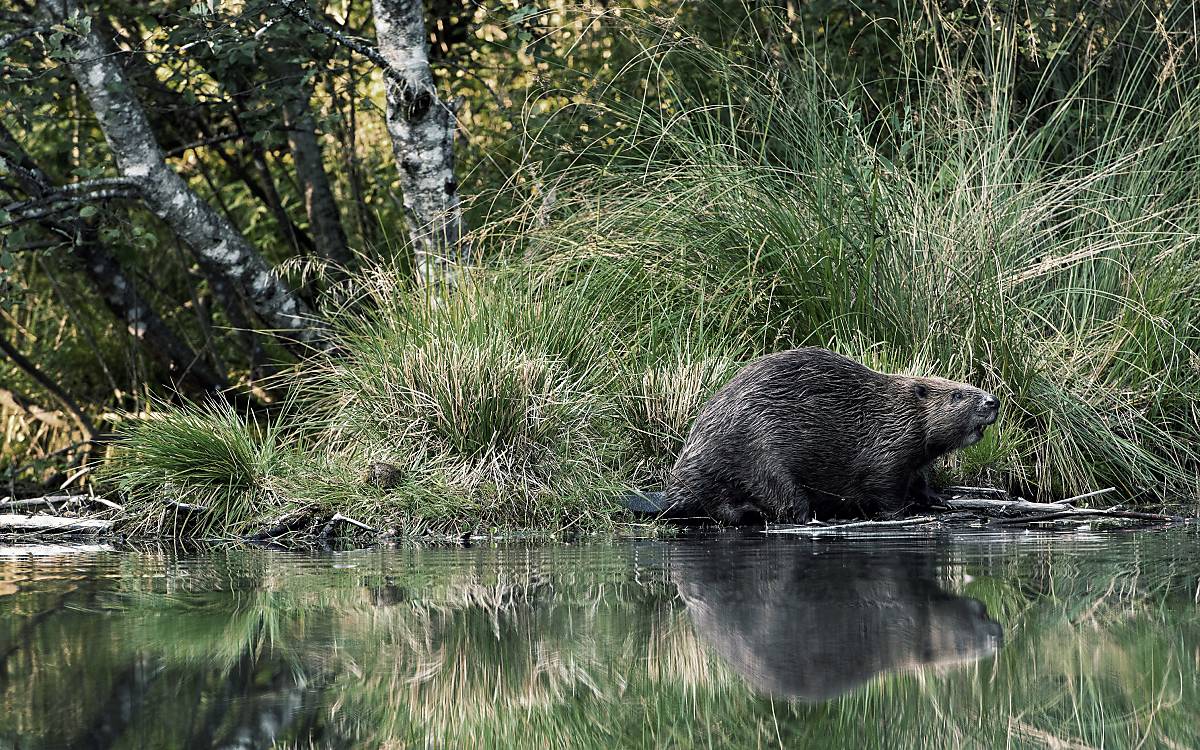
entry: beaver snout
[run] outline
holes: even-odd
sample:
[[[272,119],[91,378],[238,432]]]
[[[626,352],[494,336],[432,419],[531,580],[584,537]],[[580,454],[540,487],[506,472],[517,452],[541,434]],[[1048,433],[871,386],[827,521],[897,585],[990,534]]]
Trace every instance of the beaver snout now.
[[[991,394],[985,394],[979,404],[978,411],[983,417],[985,424],[990,424],[995,422],[998,415],[998,411],[1000,402],[998,398]]]
[[[1000,403],[998,398],[991,394],[986,394],[981,401],[981,407],[985,409],[998,409]]]

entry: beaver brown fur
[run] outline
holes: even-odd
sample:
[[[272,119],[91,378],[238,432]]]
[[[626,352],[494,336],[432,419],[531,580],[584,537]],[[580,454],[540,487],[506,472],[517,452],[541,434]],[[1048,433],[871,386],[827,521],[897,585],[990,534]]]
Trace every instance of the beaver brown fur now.
[[[877,372],[854,360],[825,349],[808,347],[767,355],[750,363],[703,406],[671,471],[665,503],[676,515],[682,510],[702,513],[720,522],[735,524],[758,520],[806,523],[815,513],[823,517],[899,512],[912,503],[923,503],[937,496],[930,490],[925,472],[933,461],[948,452],[978,442],[997,417],[999,402],[995,396],[972,386],[936,377],[914,377]]]

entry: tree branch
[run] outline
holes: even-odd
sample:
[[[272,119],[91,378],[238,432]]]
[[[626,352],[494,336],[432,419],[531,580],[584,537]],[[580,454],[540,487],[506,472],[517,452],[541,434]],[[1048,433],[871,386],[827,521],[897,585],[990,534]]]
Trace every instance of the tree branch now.
[[[82,430],[85,437],[90,439],[95,437],[96,431],[90,420],[66,393],[54,382],[18,351],[5,338],[0,338],[0,352],[6,355],[16,366],[48,392],[72,415]]]
[[[41,197],[9,204],[1,208],[10,215],[10,220],[0,224],[2,228],[26,222],[44,219],[57,213],[74,209],[81,203],[117,199],[131,199],[140,197],[140,192],[135,188],[117,186],[109,187],[94,186],[92,191],[72,196],[73,190],[64,194],[52,192]]]
[[[30,37],[49,30],[49,26],[38,26],[24,29],[0,36],[0,49],[3,49],[22,39]]]
[[[404,76],[390,65],[376,47],[363,40],[349,36],[339,31],[308,7],[304,0],[281,0],[282,6],[292,15],[311,28],[327,36],[342,45],[363,56],[380,67],[385,76],[401,84],[407,84]]]

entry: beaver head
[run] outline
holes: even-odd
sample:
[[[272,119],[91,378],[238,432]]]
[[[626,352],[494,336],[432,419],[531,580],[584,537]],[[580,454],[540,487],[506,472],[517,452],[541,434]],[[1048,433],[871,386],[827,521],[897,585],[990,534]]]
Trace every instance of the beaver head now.
[[[1000,399],[992,394],[970,385],[934,377],[918,378],[902,378],[913,400],[924,417],[926,447],[930,457],[935,457],[953,450],[975,444],[982,439],[985,429],[997,420]]]

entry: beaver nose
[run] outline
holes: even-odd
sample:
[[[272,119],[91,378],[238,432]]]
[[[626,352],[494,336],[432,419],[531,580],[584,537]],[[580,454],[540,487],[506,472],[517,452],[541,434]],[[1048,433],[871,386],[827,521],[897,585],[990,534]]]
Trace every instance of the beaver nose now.
[[[998,409],[1000,403],[998,398],[991,394],[986,394],[980,404],[982,409]]]

